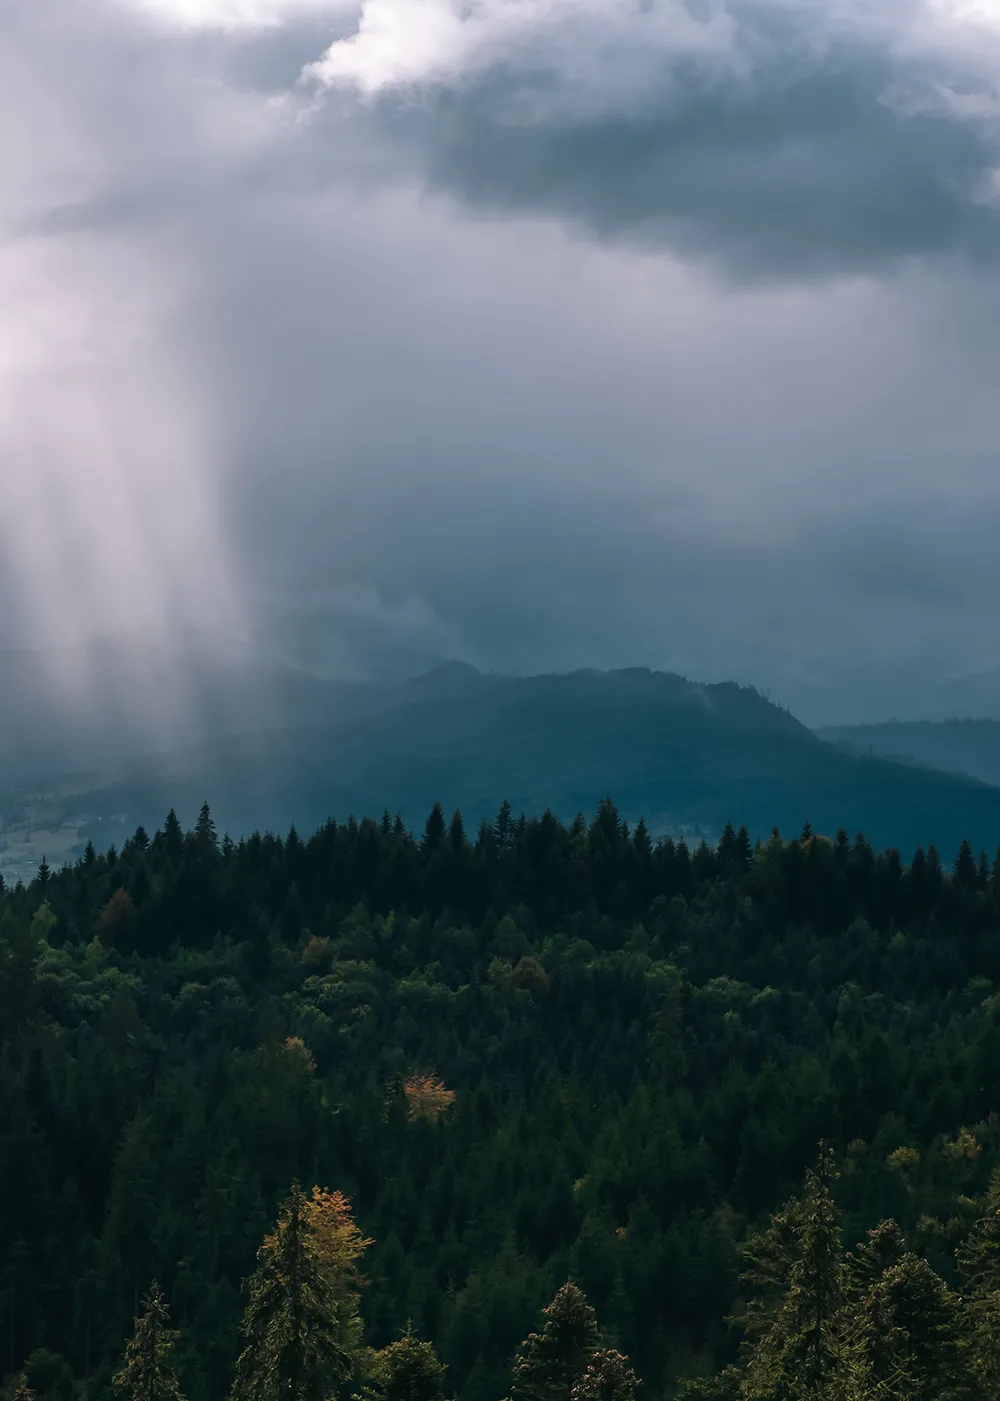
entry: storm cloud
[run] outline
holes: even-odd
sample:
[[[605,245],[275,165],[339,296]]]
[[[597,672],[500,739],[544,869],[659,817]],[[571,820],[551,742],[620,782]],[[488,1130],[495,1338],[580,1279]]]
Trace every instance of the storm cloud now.
[[[0,545],[8,640],[70,639],[124,627],[161,638],[197,627],[326,669],[412,668],[449,655],[505,670],[640,663],[756,682],[823,721],[902,708],[882,678],[982,671],[1000,662],[996,625],[1000,339],[1000,7],[922,3],[627,3],[623,0],[104,0],[89,6],[11,0],[0,23],[0,151],[9,175],[0,199],[0,423],[4,500]]]

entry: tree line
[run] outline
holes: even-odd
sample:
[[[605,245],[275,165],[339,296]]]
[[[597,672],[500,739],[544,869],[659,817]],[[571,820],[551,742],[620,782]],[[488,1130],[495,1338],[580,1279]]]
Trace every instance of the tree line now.
[[[518,818],[506,807],[472,836],[435,806],[417,837],[395,818],[329,823],[316,833],[219,838],[207,806],[189,833],[172,813],[161,827],[0,892],[0,1370],[43,1401],[110,1397],[158,1339],[180,1392],[193,1401],[272,1386],[280,1317],[261,1270],[281,1271],[292,1202],[310,1260],[351,1226],[352,1249],[322,1264],[312,1296],[327,1323],[314,1373],[327,1392],[384,1394],[398,1360],[465,1401],[513,1396],[527,1337],[544,1338],[566,1280],[601,1321],[600,1337],[564,1397],[604,1358],[588,1385],[608,1401],[638,1381],[650,1397],[698,1386],[722,1395],[793,1395],[803,1376],[816,1395],[910,1395],[905,1311],[940,1306],[942,1348],[956,1388],[985,1386],[996,1288],[967,1264],[1000,1201],[993,1173],[1000,1159],[1000,877],[998,863],[965,847],[949,871],[929,848],[908,864],[843,832],[759,841],[729,825],[715,846],[651,839],[642,823],[630,828],[608,800],[588,822]],[[895,1369],[883,1377],[871,1341],[881,1330],[899,1343]],[[805,1280],[825,1260],[821,1327]],[[862,1291],[859,1270],[891,1245],[893,1252]],[[338,1192],[303,1194],[294,1182],[336,1182]]]

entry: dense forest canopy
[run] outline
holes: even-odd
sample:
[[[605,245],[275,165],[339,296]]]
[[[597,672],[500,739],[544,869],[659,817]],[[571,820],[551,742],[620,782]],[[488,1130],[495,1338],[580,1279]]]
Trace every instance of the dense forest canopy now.
[[[600,1351],[579,1351],[581,1397],[621,1398],[634,1368],[649,1397],[721,1372],[711,1394],[784,1395],[782,1378],[808,1361],[817,1384],[850,1375],[878,1394],[877,1330],[885,1326],[905,1352],[904,1311],[924,1308],[940,1342],[914,1395],[978,1394],[999,1284],[974,1251],[1000,1199],[986,1196],[1000,1150],[1000,864],[964,845],[947,871],[931,847],[908,863],[845,833],[756,842],[729,824],[715,846],[655,841],[604,801],[592,821],[518,818],[508,805],[474,834],[436,805],[416,838],[396,818],[326,823],[316,834],[219,839],[207,806],[191,833],[172,814],[152,838],[140,828],[122,846],[0,893],[0,1371],[45,1401],[110,1395],[114,1377],[145,1376],[169,1340],[176,1384],[191,1401],[260,1392],[252,1308],[266,1311],[267,1263],[312,1201],[351,1231],[358,1277],[335,1271],[309,1287],[354,1300],[339,1333],[314,1337],[316,1366],[332,1390],[353,1385],[338,1348],[376,1358],[365,1385],[390,1396],[396,1372],[468,1401],[532,1394],[531,1358],[548,1356],[541,1311],[571,1279],[600,1325]]]

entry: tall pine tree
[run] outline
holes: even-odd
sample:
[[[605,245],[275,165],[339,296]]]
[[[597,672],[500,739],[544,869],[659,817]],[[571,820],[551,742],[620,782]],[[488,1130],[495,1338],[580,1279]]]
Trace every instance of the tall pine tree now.
[[[130,1401],[183,1401],[182,1391],[171,1361],[171,1356],[179,1334],[169,1326],[169,1310],[159,1285],[154,1281],[143,1301],[142,1312],[136,1320],[134,1336],[127,1345],[121,1367],[113,1378],[114,1388]]]
[[[309,1202],[296,1182],[280,1212],[275,1231],[266,1238],[258,1254],[258,1268],[247,1283],[249,1297],[242,1324],[245,1346],[237,1362],[232,1392],[233,1401],[327,1401],[337,1384],[345,1379],[351,1368],[350,1354],[342,1341],[340,1310],[319,1237],[312,1220]]]
[[[598,1346],[598,1331],[595,1313],[581,1290],[571,1282],[566,1282],[544,1311],[545,1322],[541,1332],[530,1334],[523,1344],[513,1369],[512,1401],[570,1401],[574,1388],[587,1371]]]

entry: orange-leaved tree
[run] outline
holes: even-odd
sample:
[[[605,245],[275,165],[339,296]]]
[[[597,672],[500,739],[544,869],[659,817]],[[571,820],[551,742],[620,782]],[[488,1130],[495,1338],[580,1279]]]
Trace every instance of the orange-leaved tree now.
[[[442,1080],[436,1074],[413,1072],[404,1084],[403,1089],[407,1105],[407,1116],[410,1121],[423,1120],[435,1122],[443,1115],[455,1100],[455,1092],[446,1088]]]

